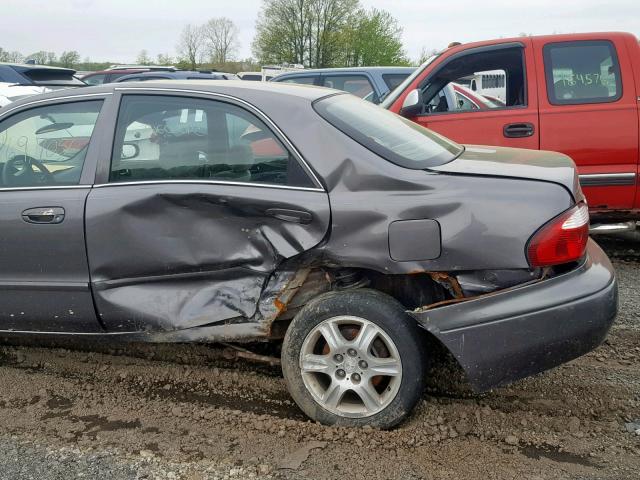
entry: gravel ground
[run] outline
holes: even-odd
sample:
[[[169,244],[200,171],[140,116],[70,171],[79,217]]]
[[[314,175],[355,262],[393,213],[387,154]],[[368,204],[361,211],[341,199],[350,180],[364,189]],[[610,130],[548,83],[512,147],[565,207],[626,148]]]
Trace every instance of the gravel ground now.
[[[291,401],[277,369],[225,361],[217,348],[201,346],[135,346],[126,348],[94,344],[89,351],[37,346],[4,345],[0,350],[0,479],[178,479],[195,480],[233,478],[288,479],[329,479],[345,477],[352,479],[545,479],[640,479],[640,436],[625,427],[640,417],[640,299],[635,291],[640,281],[640,238],[628,237],[599,238],[614,261],[620,280],[621,312],[608,340],[594,352],[551,371],[483,395],[444,395],[426,394],[411,418],[393,431],[323,427],[306,420]]]

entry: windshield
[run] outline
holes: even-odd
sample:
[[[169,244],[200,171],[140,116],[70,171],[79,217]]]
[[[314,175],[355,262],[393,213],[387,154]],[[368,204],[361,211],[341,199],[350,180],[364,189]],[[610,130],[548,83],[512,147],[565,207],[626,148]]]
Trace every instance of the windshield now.
[[[335,127],[354,140],[378,155],[402,167],[414,169],[422,169],[442,165],[451,161],[463,151],[463,147],[429,130],[386,110],[351,95],[339,94],[323,98],[313,104],[316,112]]]
[[[436,59],[440,54],[429,57],[429,58],[418,68],[401,83],[387,95],[384,99],[379,105],[387,110],[395,101],[406,88],[412,83],[415,78],[423,72],[426,67]]]

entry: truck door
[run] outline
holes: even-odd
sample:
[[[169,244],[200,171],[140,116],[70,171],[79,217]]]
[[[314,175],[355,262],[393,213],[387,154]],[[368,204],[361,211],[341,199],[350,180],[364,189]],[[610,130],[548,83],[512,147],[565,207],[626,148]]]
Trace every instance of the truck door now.
[[[538,70],[545,73],[539,84],[540,118],[540,145],[542,149],[560,151],[572,157],[578,167],[581,183],[592,211],[601,212],[632,208],[636,189],[638,153],[638,119],[636,95],[633,74],[626,46],[621,42],[591,37],[574,36],[569,42],[543,37],[533,40]]]
[[[446,52],[425,69],[417,84],[422,93],[423,105],[422,112],[410,119],[461,143],[494,145],[535,149],[539,149],[537,92],[535,85],[534,59],[530,38],[515,41]],[[390,109],[399,112],[402,95]]]

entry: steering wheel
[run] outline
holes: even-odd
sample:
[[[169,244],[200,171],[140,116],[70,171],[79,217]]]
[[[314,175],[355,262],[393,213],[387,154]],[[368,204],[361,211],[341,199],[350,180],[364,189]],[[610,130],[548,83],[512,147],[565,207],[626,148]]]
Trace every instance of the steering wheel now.
[[[8,186],[20,185],[29,186],[35,184],[41,184],[54,183],[54,178],[52,174],[42,162],[28,155],[17,155],[8,160],[4,165],[2,172],[2,179],[3,185]],[[35,166],[39,172],[34,171],[33,166]]]

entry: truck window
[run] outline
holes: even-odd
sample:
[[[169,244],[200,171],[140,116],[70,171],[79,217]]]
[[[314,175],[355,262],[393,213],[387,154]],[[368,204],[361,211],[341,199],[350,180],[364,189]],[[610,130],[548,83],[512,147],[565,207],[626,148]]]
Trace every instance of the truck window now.
[[[622,92],[620,70],[618,61],[614,46],[610,41],[575,41],[551,43],[544,46],[543,52],[548,99],[550,103],[558,105],[613,102],[619,99]]]
[[[455,56],[445,64],[421,86],[425,103],[423,114],[486,110],[500,108],[521,107],[527,105],[523,48],[519,46],[497,48],[493,50]],[[479,108],[471,110],[466,102],[461,103],[457,100],[461,94]]]

